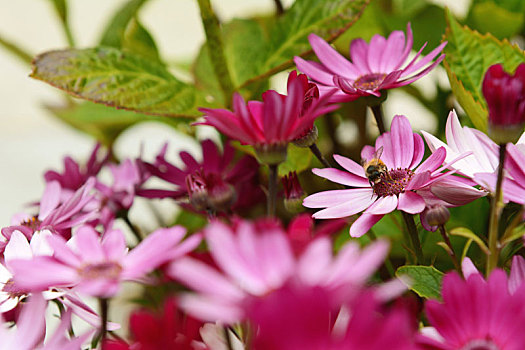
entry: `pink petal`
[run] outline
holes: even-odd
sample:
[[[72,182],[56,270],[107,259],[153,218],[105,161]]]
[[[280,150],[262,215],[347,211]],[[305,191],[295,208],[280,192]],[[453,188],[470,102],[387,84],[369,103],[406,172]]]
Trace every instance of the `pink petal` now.
[[[77,286],[73,289],[81,294],[95,297],[104,298],[110,298],[115,296],[118,292],[120,288],[120,282],[118,279],[102,278],[92,278],[81,280]]]
[[[323,65],[333,73],[340,74],[347,78],[356,79],[359,75],[359,71],[345,58],[340,54],[331,46],[321,38],[314,34],[310,34],[308,38],[312,48]]]
[[[403,31],[393,31],[389,36],[387,40],[385,45],[384,50],[379,52],[381,54],[381,58],[377,72],[387,73],[398,69],[401,64],[404,63],[404,59],[402,56],[405,46],[405,36]]]
[[[320,192],[311,195],[305,198],[303,202],[303,206],[310,208],[321,208],[339,205],[356,200],[363,199],[369,199],[370,205],[374,199],[374,191],[370,188],[363,188],[361,189],[357,189],[335,190]]]
[[[421,213],[425,208],[425,202],[423,198],[415,192],[411,191],[407,191],[399,194],[399,203],[396,209],[412,214]]]
[[[298,70],[307,75],[312,79],[320,83],[330,86],[333,84],[333,73],[329,72],[323,65],[316,62],[303,60],[301,57],[295,56],[294,61]]]
[[[76,283],[78,279],[78,275],[76,270],[64,265],[49,257],[36,257],[31,260],[15,260],[10,263],[13,270],[14,282],[21,288],[33,291],[43,291],[51,287],[55,287],[70,286]]]
[[[356,175],[366,178],[363,166],[348,158],[338,155],[334,155],[333,157],[338,164],[346,170]]]
[[[369,45],[367,58],[368,66],[371,72],[378,73],[384,73],[380,69],[381,55],[384,51],[386,44],[386,39],[382,36],[377,34],[372,37]]]
[[[466,257],[462,260],[461,266],[462,272],[465,279],[467,279],[472,275],[476,274],[480,274],[480,273],[475,266],[470,258]],[[509,283],[510,285],[510,281],[509,279]],[[512,270],[511,273],[512,275]]]
[[[32,259],[33,255],[31,248],[27,239],[20,231],[14,231],[10,239],[5,248],[4,253],[4,259],[6,267],[10,268],[11,270],[10,263],[12,260],[21,259]]]
[[[101,262],[106,260],[104,252],[101,245],[99,235],[91,226],[86,225],[79,228],[75,236],[76,248],[83,261],[88,263],[95,262]]]
[[[325,237],[314,240],[314,241],[309,244],[301,256],[298,265],[298,277],[307,284],[313,284],[322,279],[330,269],[329,269],[332,258],[332,248],[330,240]]]
[[[226,303],[222,300],[208,297],[187,294],[183,294],[177,298],[181,307],[191,315],[197,318],[205,321],[214,322],[220,321],[228,324],[232,324],[243,319],[243,313],[242,308],[238,305]]]
[[[367,62],[368,50],[369,50],[368,45],[365,40],[359,38],[353,40],[350,45],[350,55],[352,62],[358,71],[360,73],[356,76],[358,77],[366,74],[373,73],[370,69]]]
[[[350,236],[353,237],[358,238],[362,236],[368,232],[372,226],[376,224],[384,215],[376,215],[363,213],[351,226],[350,229]]]
[[[391,141],[393,150],[394,168],[409,168],[412,162],[414,154],[414,139],[412,129],[409,120],[404,116],[400,115],[396,115],[393,120],[391,126]]]
[[[403,77],[407,77],[408,76],[412,73],[416,71],[430,63],[436,56],[440,54],[443,49],[447,44],[447,42],[444,42],[437,47],[424,57],[410,67],[408,65],[405,69],[403,73]],[[434,64],[434,65],[440,62],[444,57],[443,55],[443,58],[438,58]]]
[[[512,260],[512,264],[509,277],[508,284],[509,290],[512,295],[522,284],[525,280],[525,259],[519,255],[515,255]]]
[[[127,247],[123,233],[119,229],[107,230],[102,239],[101,245],[105,255],[105,259],[110,261],[117,262],[121,261],[125,256],[127,252]]]
[[[442,165],[446,157],[446,152],[444,148],[440,147],[415,170],[416,173],[419,173],[427,171],[433,172],[434,171]]]
[[[398,205],[398,198],[394,195],[388,195],[390,196],[382,197],[378,198],[364,213],[378,215],[383,214],[383,215],[391,212],[395,210]]]
[[[423,157],[425,148],[423,140],[421,136],[415,133],[413,133],[414,143],[414,153],[412,161],[409,168],[412,169],[416,167],[421,161]]]
[[[388,132],[381,135],[376,139],[375,146],[376,151],[383,147],[383,152],[380,158],[385,164],[389,169],[396,168],[395,163],[395,157],[394,153],[398,151],[394,150],[391,138],[391,134],[392,133]]]
[[[361,159],[367,161],[371,160],[373,157],[375,153],[375,148],[369,145],[365,145],[362,149],[361,154]]]
[[[361,176],[358,176],[354,174],[337,169],[333,168],[327,168],[319,169],[315,168],[311,171],[317,175],[327,179],[333,182],[342,184],[347,186],[358,187],[369,187],[370,185],[369,181]]]
[[[48,243],[53,251],[53,257],[62,262],[71,266],[76,267],[81,266],[81,261],[80,257],[75,254],[66,243],[66,242],[61,236],[54,235],[46,237]]]
[[[355,195],[351,200],[344,202],[340,204],[331,206],[323,210],[317,212],[312,216],[317,219],[325,219],[340,218],[350,216],[358,213],[368,208],[374,201],[376,197],[371,189],[365,189],[360,193],[356,193],[359,189],[348,190],[350,191],[354,191],[353,195]]]
[[[61,188],[60,184],[56,181],[51,181],[53,182],[48,183],[41,198],[39,214],[38,219],[42,221],[59,205],[60,201]]]
[[[16,349],[36,349],[38,344],[42,343],[45,333],[45,313],[47,306],[47,301],[39,294],[33,294],[30,298],[29,302],[23,307],[17,322],[16,340]]]

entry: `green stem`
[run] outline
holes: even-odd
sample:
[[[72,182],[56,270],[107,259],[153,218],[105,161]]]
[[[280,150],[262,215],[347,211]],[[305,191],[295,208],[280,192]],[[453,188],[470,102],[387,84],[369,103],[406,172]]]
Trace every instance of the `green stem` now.
[[[32,61],[33,55],[25,51],[15,44],[1,37],[0,38],[0,46],[1,46],[9,52],[18,58],[25,63],[29,65],[30,65]]]
[[[378,104],[372,105],[370,107],[372,111],[378,127],[380,135],[386,132],[384,121],[384,117],[381,105],[379,102]]]
[[[101,319],[101,328],[100,332],[101,336],[100,341],[102,345],[103,348],[104,346],[104,342],[106,338],[107,332],[108,311],[109,307],[109,299],[103,298],[99,298],[99,302]]]
[[[316,143],[314,143],[310,146],[309,147],[311,151],[316,157],[325,167],[330,168],[331,166],[324,156],[323,156]]]
[[[404,220],[407,228],[408,234],[412,244],[416,257],[416,264],[419,265],[423,264],[423,254],[418,232],[412,215],[401,211]]]
[[[227,105],[231,103],[234,87],[228,67],[224,51],[219,21],[211,6],[210,0],[198,0],[198,2],[201,14],[201,18],[204,28],[207,40],[207,49],[216,75]]]
[[[130,229],[133,234],[136,238],[139,244],[142,240],[143,239],[139,229],[130,221],[129,217],[127,212],[121,216],[122,218]]]
[[[456,255],[454,251],[453,247],[447,233],[445,228],[444,225],[439,225],[439,230],[445,243],[448,247],[450,251],[449,250],[449,254],[456,269],[460,275],[462,275],[462,271]]]
[[[498,174],[495,193],[492,199],[490,212],[489,225],[489,249],[490,253],[487,258],[486,271],[487,277],[495,267],[496,269],[498,263],[499,253],[498,235],[499,219],[503,207],[502,194],[502,187],[506,149],[506,144],[500,144],[499,153],[499,159]]]
[[[277,185],[277,165],[276,164],[272,165],[269,165],[268,191],[267,206],[267,213],[269,217],[275,217],[276,207]]]
[[[277,16],[280,16],[284,14],[284,8],[280,0],[274,0],[275,5],[276,9],[276,12]]]

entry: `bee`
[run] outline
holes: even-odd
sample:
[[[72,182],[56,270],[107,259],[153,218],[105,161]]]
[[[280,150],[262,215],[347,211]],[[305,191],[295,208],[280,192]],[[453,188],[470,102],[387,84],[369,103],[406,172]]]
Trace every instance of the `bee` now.
[[[362,160],[362,164],[366,175],[369,181],[371,186],[373,186],[381,181],[383,177],[387,175],[387,168],[384,162],[380,158],[383,152],[383,147],[381,146],[373,155],[370,161]]]

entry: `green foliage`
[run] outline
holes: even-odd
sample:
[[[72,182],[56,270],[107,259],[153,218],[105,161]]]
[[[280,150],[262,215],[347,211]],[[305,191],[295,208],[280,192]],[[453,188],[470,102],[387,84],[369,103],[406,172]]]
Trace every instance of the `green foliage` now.
[[[114,15],[106,27],[100,40],[100,46],[106,46],[118,48],[121,48],[125,32],[129,22],[135,17],[142,6],[148,0],[131,0],[124,4]]]
[[[48,52],[38,56],[34,61],[34,67],[31,77],[44,81],[77,97],[119,108],[136,111],[147,114],[175,117],[195,117],[199,115],[196,107],[205,104],[193,86],[182,82],[173,77],[161,64],[153,62],[131,53],[121,51],[117,49],[100,47],[100,48],[78,50],[74,49]]]
[[[280,164],[278,168],[278,172],[279,176],[287,175],[290,171],[295,171],[299,173],[309,168],[312,158],[312,154],[309,148],[303,148],[290,144],[288,148],[286,161]]]
[[[135,17],[128,24],[123,35],[123,39],[121,45],[123,50],[127,50],[133,52],[142,56],[148,59],[160,62],[160,58],[158,50],[154,40],[149,33]]]
[[[410,280],[408,284],[409,288],[421,297],[428,299],[441,299],[441,286],[444,273],[431,266],[416,266],[406,265],[397,269],[396,273],[396,277],[407,276]]]
[[[142,114],[124,110],[119,110],[102,105],[89,102],[82,103],[59,108],[55,107],[47,107],[53,114],[61,120],[77,129],[82,131],[92,136],[104,144],[111,145],[121,132],[130,126],[143,121],[159,121],[175,127],[181,123],[187,122],[185,119],[177,119],[154,116]]]
[[[523,28],[525,17],[525,2],[521,0],[475,0],[471,6],[465,23],[470,27],[484,33],[490,32],[494,36],[499,39],[508,38],[518,33]]]
[[[513,72],[520,63],[525,62],[525,56],[522,50],[506,41],[499,41],[490,34],[482,35],[465,26],[461,26],[453,16],[448,11],[447,16],[448,27],[444,38],[449,42],[445,49],[446,57],[444,63],[453,92],[475,127],[480,130],[486,131],[487,125],[487,108],[481,90],[482,80],[487,69],[493,64],[502,63],[505,70]]]

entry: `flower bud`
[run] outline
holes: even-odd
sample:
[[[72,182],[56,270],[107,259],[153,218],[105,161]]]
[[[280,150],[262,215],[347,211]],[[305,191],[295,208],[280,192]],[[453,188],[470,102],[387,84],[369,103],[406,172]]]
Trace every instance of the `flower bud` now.
[[[271,165],[277,165],[285,161],[287,156],[287,150],[288,144],[282,144],[269,144],[255,145],[254,148],[258,159],[262,164]]]
[[[199,171],[186,176],[186,183],[190,202],[195,209],[200,210],[228,211],[235,202],[237,197],[235,189],[232,185],[227,183],[219,176],[213,173],[206,175]]]
[[[302,203],[306,195],[305,194],[299,182],[296,172],[290,172],[289,174],[284,176],[282,179],[285,197],[284,202],[285,208],[291,213],[297,213],[304,210]]]
[[[500,143],[515,142],[521,134],[525,125],[525,64],[521,63],[517,68],[513,76],[504,71],[502,64],[497,64],[490,67],[487,71],[483,80],[482,89],[483,94],[486,100],[489,111],[488,120],[488,134],[495,142]]]
[[[429,225],[434,226],[440,226],[446,224],[450,217],[450,213],[446,206],[441,205],[437,205],[427,209],[426,215],[426,219]]]
[[[304,134],[292,141],[293,144],[299,147],[304,148],[309,147],[314,144],[317,140],[318,136],[318,130],[317,128],[314,124],[313,127],[304,133]]]

